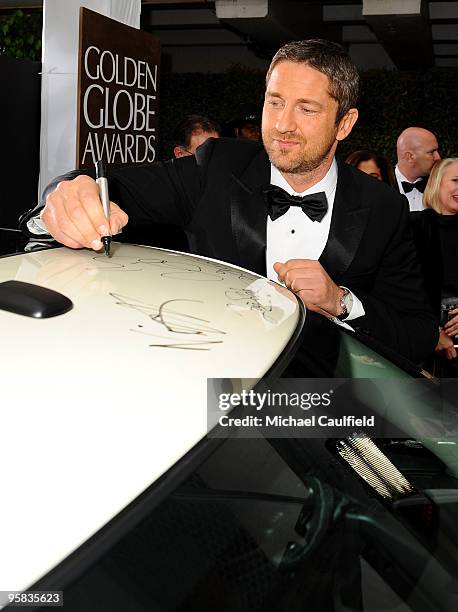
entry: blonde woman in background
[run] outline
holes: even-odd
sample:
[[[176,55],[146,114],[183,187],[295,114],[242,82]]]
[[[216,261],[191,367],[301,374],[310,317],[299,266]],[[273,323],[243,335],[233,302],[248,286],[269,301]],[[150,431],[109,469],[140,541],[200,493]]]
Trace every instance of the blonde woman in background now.
[[[435,352],[450,360],[456,360],[457,355],[458,319],[458,158],[447,158],[437,162],[433,167],[423,197],[424,210],[411,213],[413,233],[427,292],[431,302],[440,319],[440,338]],[[457,376],[456,361],[453,368],[445,367],[444,373]]]

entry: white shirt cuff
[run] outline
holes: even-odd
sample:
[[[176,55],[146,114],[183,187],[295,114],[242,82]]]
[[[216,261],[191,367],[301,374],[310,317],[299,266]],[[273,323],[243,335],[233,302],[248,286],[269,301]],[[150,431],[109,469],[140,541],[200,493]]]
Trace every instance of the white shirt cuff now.
[[[349,313],[345,320],[345,321],[349,321],[360,317],[365,315],[365,311],[361,301],[349,290],[350,293],[353,299],[352,306]]]
[[[352,306],[346,319],[342,321],[336,318],[332,319],[334,323],[346,329],[355,332],[354,328],[348,324],[348,321],[352,320],[365,315],[365,311],[361,301],[348,289],[353,299]]]
[[[41,235],[45,234],[49,235],[48,231],[45,224],[39,216],[30,218],[27,222],[27,228],[32,234]]]

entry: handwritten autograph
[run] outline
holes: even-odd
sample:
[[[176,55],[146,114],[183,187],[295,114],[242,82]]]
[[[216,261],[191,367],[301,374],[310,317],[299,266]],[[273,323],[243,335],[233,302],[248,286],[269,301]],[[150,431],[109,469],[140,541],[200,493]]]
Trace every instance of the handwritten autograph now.
[[[148,317],[149,321],[159,326],[166,335],[160,335],[153,333],[131,329],[130,331],[164,339],[159,343],[150,344],[151,347],[178,348],[192,350],[210,350],[209,345],[222,343],[223,341],[206,337],[213,335],[226,335],[224,331],[211,326],[209,321],[184,312],[184,308],[176,309],[177,303],[203,303],[203,301],[178,298],[168,300],[159,305],[150,304],[116,293],[108,294],[115,299],[117,305],[134,310]],[[169,334],[200,336],[198,339],[180,339],[175,337],[171,340]],[[139,324],[139,328],[144,327]]]
[[[158,305],[147,303],[119,293],[109,293],[119,306],[137,311],[148,318],[149,322],[153,324],[153,331],[148,331],[141,325],[129,331],[149,336],[155,340],[150,347],[173,348],[187,350],[210,350],[212,346],[223,342],[220,336],[227,333],[212,326],[210,321],[191,315],[186,305],[190,303],[204,303],[199,300],[180,298],[169,299]],[[200,261],[185,255],[174,255],[146,257],[113,256],[109,260],[100,254],[92,258],[95,265],[92,269],[102,269],[106,271],[139,272],[151,266],[160,268],[160,277],[175,280],[209,282],[220,282],[228,279],[236,285],[238,280],[244,282],[252,282],[255,277],[251,273],[228,267],[223,264],[204,260]],[[257,312],[268,322],[275,323],[278,315],[269,295],[260,297],[254,290],[231,287],[224,292],[228,302],[225,306],[238,312],[247,310]]]
[[[204,281],[217,282],[221,281],[226,277],[236,278],[242,280],[251,281],[254,277],[249,273],[239,270],[230,268],[215,262],[196,262],[195,260],[185,256],[179,256],[170,259],[166,258],[134,258],[126,256],[113,256],[108,260],[103,256],[94,256],[92,259],[98,264],[100,264],[104,271],[142,271],[145,266],[157,266],[163,269],[159,276],[166,278],[171,278],[179,280],[196,281]],[[100,269],[97,267],[93,268],[86,268],[89,270]]]
[[[251,289],[240,289],[230,288],[224,293],[229,301],[226,307],[239,311],[247,310],[257,312],[268,322],[274,324],[278,323],[281,319],[283,315],[282,309],[273,306],[271,297],[269,294],[259,297],[256,292]]]

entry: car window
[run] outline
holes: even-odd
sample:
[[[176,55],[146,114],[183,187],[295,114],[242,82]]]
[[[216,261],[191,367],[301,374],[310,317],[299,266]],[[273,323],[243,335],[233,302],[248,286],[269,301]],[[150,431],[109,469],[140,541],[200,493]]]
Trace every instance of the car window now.
[[[395,468],[412,486],[416,494],[385,498],[352,462],[343,456],[338,440],[228,438],[137,525],[84,574],[64,589],[65,610],[130,611],[169,610],[267,611],[382,611],[453,610],[457,594],[448,587],[456,574],[457,565],[455,553],[458,537],[453,517],[457,507],[457,481],[446,464],[418,442],[411,440],[368,441],[376,446],[389,475]],[[372,464],[362,452],[369,469],[380,470],[380,463]]]

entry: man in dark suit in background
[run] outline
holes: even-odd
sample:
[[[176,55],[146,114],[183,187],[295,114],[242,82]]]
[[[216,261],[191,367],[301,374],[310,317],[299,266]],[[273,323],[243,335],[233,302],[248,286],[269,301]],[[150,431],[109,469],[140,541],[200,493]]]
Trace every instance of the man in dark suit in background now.
[[[113,235],[131,219],[136,223],[154,221],[181,225],[186,231],[192,251],[227,261],[279,280],[299,296],[312,316],[308,315],[303,346],[314,362],[331,360],[326,338],[330,335],[326,319],[346,321],[417,362],[432,352],[437,341],[437,325],[425,299],[408,225],[408,209],[403,198],[386,185],[334,159],[338,142],[349,134],[357,119],[358,73],[352,61],[339,45],[319,39],[286,44],[275,54],[268,72],[262,124],[263,143],[228,139],[210,139],[192,156],[168,162],[109,171],[111,206],[110,228]],[[40,224],[58,241],[72,248],[101,248],[100,236],[107,233],[108,225],[101,208],[96,184],[90,177],[71,174],[58,178],[49,188],[41,219],[31,220],[33,233]],[[330,373],[325,366],[311,371],[316,375]],[[311,360],[304,358],[302,362],[306,371]]]

